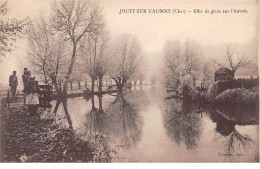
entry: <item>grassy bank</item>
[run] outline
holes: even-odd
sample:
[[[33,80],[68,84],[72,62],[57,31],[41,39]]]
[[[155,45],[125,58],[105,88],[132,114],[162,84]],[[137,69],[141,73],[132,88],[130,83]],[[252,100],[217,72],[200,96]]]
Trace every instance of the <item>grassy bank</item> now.
[[[24,110],[20,103],[13,106],[8,110],[2,106],[1,109],[0,119],[1,119],[0,127],[1,133],[0,161],[3,162],[88,162],[93,159],[93,155],[94,149],[88,142],[78,138],[72,130],[66,128],[62,128],[56,122],[55,118],[45,111],[39,111],[39,116],[29,116],[26,110]]]

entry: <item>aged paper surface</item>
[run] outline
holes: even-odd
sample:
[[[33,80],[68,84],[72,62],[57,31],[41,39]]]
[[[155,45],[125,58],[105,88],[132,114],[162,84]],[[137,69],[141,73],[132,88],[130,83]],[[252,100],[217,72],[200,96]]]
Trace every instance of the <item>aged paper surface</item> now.
[[[168,0],[97,0],[93,1],[81,0],[1,0],[0,5],[0,59],[1,135],[0,162],[259,162],[259,122],[258,25],[258,0],[236,0],[218,1],[198,0],[190,1]]]

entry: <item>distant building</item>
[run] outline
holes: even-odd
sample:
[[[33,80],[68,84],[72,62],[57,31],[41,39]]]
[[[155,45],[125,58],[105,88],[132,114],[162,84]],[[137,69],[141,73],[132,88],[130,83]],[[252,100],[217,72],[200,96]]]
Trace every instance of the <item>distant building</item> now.
[[[222,67],[223,68],[218,69],[215,73],[215,81],[230,80],[234,79],[233,73],[230,69]]]

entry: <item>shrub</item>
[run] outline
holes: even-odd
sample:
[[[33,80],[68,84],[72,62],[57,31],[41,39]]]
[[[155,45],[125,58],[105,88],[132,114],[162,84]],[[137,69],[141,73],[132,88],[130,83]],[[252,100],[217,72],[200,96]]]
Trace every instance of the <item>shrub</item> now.
[[[237,79],[237,84],[238,82],[241,87],[243,85],[244,88],[249,89],[256,87],[260,86],[259,85],[259,79]]]
[[[257,108],[259,100],[258,95],[259,95],[257,92],[255,93],[249,91],[249,90],[243,88],[239,88],[237,89],[229,89],[225,91],[216,97],[213,101],[214,103],[223,105],[227,104],[232,105],[240,105],[246,106],[244,105],[256,106]]]
[[[192,97],[193,100],[204,101],[202,102],[206,101],[206,97],[207,93],[205,91],[193,90]]]
[[[212,84],[209,88],[207,92],[207,99],[208,101],[212,101],[215,98],[220,94],[226,90],[229,89],[240,88],[243,86],[240,84],[236,82],[238,81],[234,80],[227,80],[223,81],[218,81]]]
[[[182,88],[182,96],[186,98],[188,97],[192,97],[193,91],[191,87],[185,84]]]

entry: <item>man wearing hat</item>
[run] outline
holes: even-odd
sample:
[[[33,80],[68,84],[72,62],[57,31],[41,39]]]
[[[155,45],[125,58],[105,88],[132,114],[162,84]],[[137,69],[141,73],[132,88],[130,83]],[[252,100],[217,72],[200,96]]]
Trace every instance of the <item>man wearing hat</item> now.
[[[18,79],[16,75],[16,71],[13,71],[13,73],[9,78],[9,85],[11,88],[11,94],[12,96],[10,97],[15,97],[17,87],[18,83]]]

